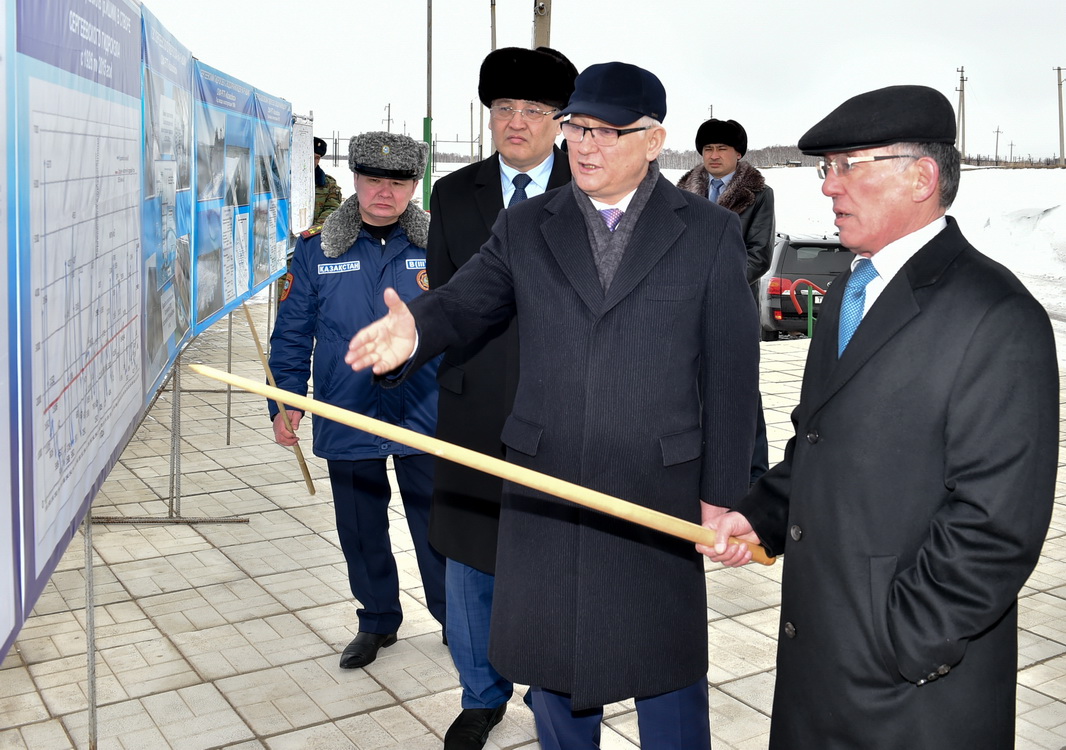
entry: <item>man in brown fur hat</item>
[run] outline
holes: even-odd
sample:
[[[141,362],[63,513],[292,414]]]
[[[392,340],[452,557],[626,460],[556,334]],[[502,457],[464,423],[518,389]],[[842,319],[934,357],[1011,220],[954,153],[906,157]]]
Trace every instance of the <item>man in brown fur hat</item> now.
[[[723,121],[712,118],[703,123],[698,130],[695,141],[696,151],[702,155],[703,164],[695,167],[681,178],[677,186],[684,190],[702,195],[739,215],[747,253],[746,277],[757,299],[759,278],[770,268],[775,232],[774,196],[759,170],[742,160],[747,150],[747,134],[742,125],[734,120]],[[752,484],[769,469],[766,426],[760,399],[757,417],[755,446],[752,458],[751,479]]]

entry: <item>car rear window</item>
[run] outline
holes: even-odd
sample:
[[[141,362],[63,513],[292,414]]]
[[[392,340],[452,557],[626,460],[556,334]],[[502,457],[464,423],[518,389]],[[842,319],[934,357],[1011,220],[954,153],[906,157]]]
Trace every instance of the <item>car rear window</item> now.
[[[851,253],[838,246],[831,246],[795,245],[790,243],[787,247],[782,262],[782,273],[803,275],[820,274],[838,274],[847,267],[853,257]]]

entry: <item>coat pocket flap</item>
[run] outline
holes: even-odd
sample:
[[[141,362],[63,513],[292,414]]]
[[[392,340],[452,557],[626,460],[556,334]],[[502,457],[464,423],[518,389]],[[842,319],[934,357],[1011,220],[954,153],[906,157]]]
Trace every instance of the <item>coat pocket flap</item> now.
[[[702,431],[698,427],[691,430],[661,437],[660,442],[663,458],[663,466],[669,466],[697,459],[702,455]]]
[[[463,390],[464,370],[451,364],[444,360],[440,364],[436,377],[438,383],[440,387],[450,392],[457,394],[462,394]]]
[[[543,432],[543,427],[522,420],[510,414],[505,423],[501,435],[501,441],[508,447],[526,455],[533,456],[537,454],[540,439]]]

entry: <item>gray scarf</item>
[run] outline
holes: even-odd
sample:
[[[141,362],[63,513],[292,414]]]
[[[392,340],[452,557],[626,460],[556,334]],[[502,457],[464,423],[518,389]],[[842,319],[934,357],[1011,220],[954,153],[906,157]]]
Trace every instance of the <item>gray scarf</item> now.
[[[570,182],[577,203],[585,218],[589,239],[601,284],[605,293],[608,290],[627,247],[636,224],[653,190],[660,173],[657,161],[651,161],[647,173],[638,186],[622,218],[613,232],[608,230],[602,216],[592,203],[588,196],[578,188],[576,181]]]

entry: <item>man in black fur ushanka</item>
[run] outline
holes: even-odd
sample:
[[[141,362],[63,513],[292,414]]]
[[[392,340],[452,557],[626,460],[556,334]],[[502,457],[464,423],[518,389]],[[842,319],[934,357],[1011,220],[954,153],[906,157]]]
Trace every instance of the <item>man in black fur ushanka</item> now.
[[[383,315],[382,291],[390,286],[409,301],[428,288],[426,261],[429,216],[411,201],[428,160],[428,145],[399,134],[371,131],[350,139],[349,165],[354,174],[355,192],[322,225],[303,232],[296,246],[290,272],[286,278],[271,341],[270,365],[279,388],[306,396],[312,364],[316,399],[428,435],[435,433],[437,408],[436,363],[425,368],[394,392],[376,388],[370,377],[336,364],[345,351],[349,332]],[[358,603],[358,634],[345,648],[339,663],[345,669],[364,667],[374,661],[380,649],[395,644],[402,619],[398,575],[388,532],[391,491],[385,463],[391,455],[430,613],[445,626],[444,559],[428,542],[428,523],[435,457],[315,415],[313,453],[328,462],[339,539],[347,564],[350,588]],[[274,401],[268,401],[276,442],[287,447],[297,443],[302,411],[288,408],[294,431],[287,430]]]

